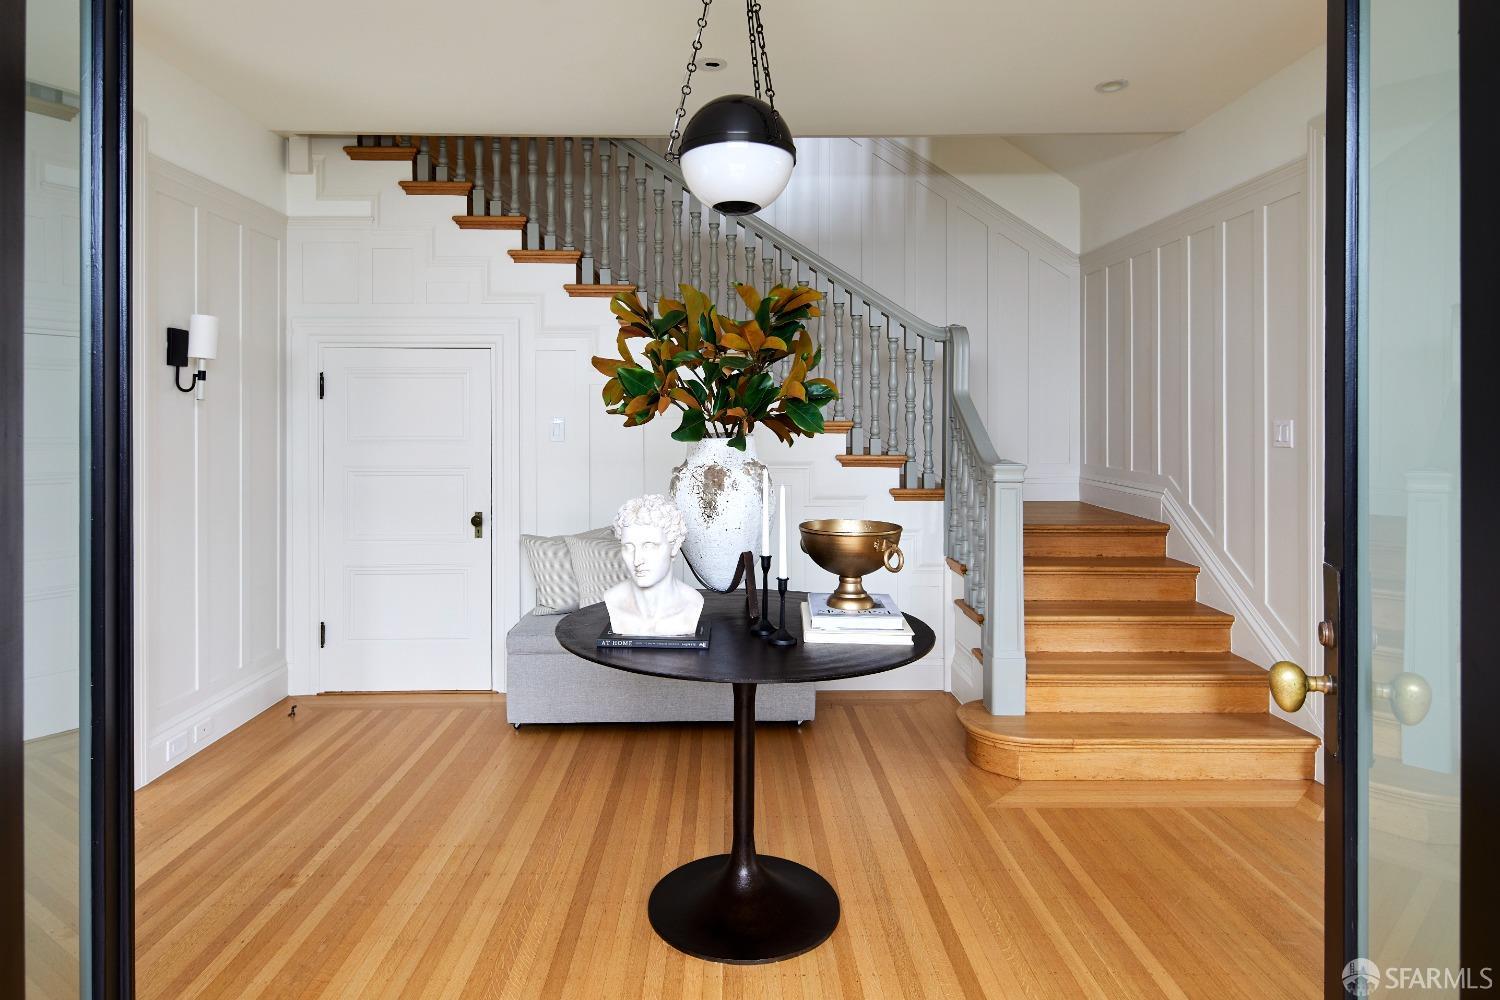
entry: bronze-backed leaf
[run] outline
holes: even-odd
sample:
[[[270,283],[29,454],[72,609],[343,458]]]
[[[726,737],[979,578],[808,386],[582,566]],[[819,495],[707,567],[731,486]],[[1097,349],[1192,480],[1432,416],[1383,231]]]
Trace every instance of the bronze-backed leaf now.
[[[779,314],[789,312],[823,299],[822,293],[814,289],[807,288],[792,291],[785,299],[779,299],[773,307],[773,311]]]
[[[720,341],[722,347],[730,349],[748,352],[752,350],[751,344],[744,338],[736,334],[726,332],[721,334]]]
[[[659,316],[665,316],[674,311],[686,311],[685,303],[675,300],[663,298],[657,302],[657,311]]]
[[[613,377],[619,368],[624,365],[627,361],[616,359],[611,359],[595,356],[591,360],[593,367],[602,374]]]
[[[815,350],[815,346],[810,335],[804,328],[797,336],[794,341],[794,346],[795,352],[800,356],[810,360]]]
[[[784,443],[791,444],[794,434],[791,424],[782,417],[775,415],[763,417],[760,424],[767,427]]]
[[[806,393],[804,385],[801,381],[788,380],[782,387],[780,395],[785,398],[806,399]]]
[[[701,406],[695,397],[686,389],[679,386],[671,389],[670,394],[671,398],[694,410],[701,410]]]
[[[611,378],[605,384],[602,391],[602,397],[607,406],[613,406],[621,402],[624,396],[624,390],[623,386],[618,378]]]
[[[623,331],[617,336],[617,347],[625,364],[631,366],[636,366],[637,362],[629,348],[627,341],[627,334]]]
[[[664,412],[671,405],[671,401],[670,397],[664,395],[659,398],[655,408],[657,413]]]
[[[632,416],[645,410],[653,404],[649,395],[641,395],[633,398],[628,402],[623,412],[628,416]]]
[[[794,361],[788,374],[787,381],[801,383],[806,379],[807,373],[807,364],[800,355]]]
[[[748,344],[750,351],[759,352],[763,347],[766,341],[765,335],[756,322],[752,320],[745,323],[741,329],[743,338]]]
[[[761,350],[773,350],[778,352],[782,355],[790,354],[790,348],[782,338],[775,336],[765,338]]]
[[[746,305],[752,315],[756,312],[762,301],[762,295],[752,286],[745,283],[736,283],[736,291],[741,299]]]

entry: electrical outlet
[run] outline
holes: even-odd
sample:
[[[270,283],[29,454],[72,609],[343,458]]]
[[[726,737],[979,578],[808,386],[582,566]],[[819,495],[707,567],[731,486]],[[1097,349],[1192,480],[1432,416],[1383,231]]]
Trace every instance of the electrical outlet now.
[[[195,744],[205,742],[210,735],[212,730],[211,720],[203,720],[196,724],[193,731],[193,741]]]
[[[177,759],[186,753],[188,747],[189,733],[183,732],[169,739],[166,745],[165,752],[166,761],[170,762]]]

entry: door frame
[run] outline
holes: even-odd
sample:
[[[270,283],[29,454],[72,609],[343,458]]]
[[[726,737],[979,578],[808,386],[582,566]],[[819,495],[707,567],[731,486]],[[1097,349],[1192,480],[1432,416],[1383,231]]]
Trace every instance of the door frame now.
[[[1500,42],[1500,7],[1491,0],[1459,0],[1461,296],[1460,358],[1461,427],[1460,750],[1460,966],[1475,975],[1486,966],[1500,980],[1500,857],[1490,844],[1500,819],[1500,742],[1494,731],[1500,700],[1500,637],[1490,622],[1500,602],[1500,580],[1494,572],[1500,552],[1500,441],[1490,429],[1494,373],[1500,370],[1500,346],[1491,335],[1500,300],[1493,276],[1500,267],[1500,192],[1492,182],[1497,147],[1493,108],[1500,72],[1492,56]],[[1358,355],[1361,147],[1361,0],[1329,0],[1327,103],[1328,145],[1325,245],[1325,341],[1326,359],[1325,550],[1327,562],[1339,567],[1342,612],[1336,641],[1345,674],[1336,696],[1325,699],[1325,727],[1337,721],[1342,752],[1326,755],[1325,864],[1325,995],[1332,1000],[1346,997],[1339,973],[1358,953],[1359,832],[1369,818],[1359,814],[1358,766],[1344,766],[1369,735],[1359,730],[1359,688],[1370,679],[1359,674],[1359,624],[1357,616]]]
[[[319,414],[318,375],[326,366],[328,350],[355,348],[437,349],[488,348],[492,383],[491,429],[493,538],[491,565],[491,691],[504,691],[506,676],[506,657],[503,626],[519,608],[519,553],[520,521],[516,478],[505,471],[518,469],[519,433],[515,419],[505,419],[507,400],[519,400],[519,327],[498,319],[300,319],[290,325],[291,342],[306,344],[300,383],[291,385],[292,399],[302,398],[306,404],[304,465],[299,490],[294,469],[291,486],[294,505],[301,496],[308,536],[306,571],[290,583],[288,596],[292,606],[306,608],[306,627],[288,637],[289,653],[304,648],[306,668],[289,676],[292,694],[316,694],[326,691],[316,630],[323,617],[321,582],[325,556],[322,540],[324,505],[322,482],[324,466],[323,420]],[[291,613],[288,625],[295,625],[298,616]]]

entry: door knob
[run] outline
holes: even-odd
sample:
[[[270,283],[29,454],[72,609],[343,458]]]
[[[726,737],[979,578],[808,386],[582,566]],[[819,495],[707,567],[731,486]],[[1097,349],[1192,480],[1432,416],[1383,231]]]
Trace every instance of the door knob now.
[[[1431,689],[1426,680],[1416,674],[1404,672],[1397,675],[1388,683],[1377,683],[1373,685],[1373,692],[1376,698],[1389,701],[1393,713],[1399,722],[1407,726],[1413,726],[1421,722],[1426,716],[1432,701]]]
[[[1314,691],[1326,694],[1334,694],[1338,690],[1335,678],[1330,675],[1319,675],[1309,676],[1295,663],[1283,660],[1274,664],[1269,671],[1268,679],[1272,697],[1280,708],[1290,713],[1300,710],[1309,691]]]
[[[476,510],[470,519],[470,523],[474,529],[474,538],[482,538],[482,531],[484,520],[482,512]]]

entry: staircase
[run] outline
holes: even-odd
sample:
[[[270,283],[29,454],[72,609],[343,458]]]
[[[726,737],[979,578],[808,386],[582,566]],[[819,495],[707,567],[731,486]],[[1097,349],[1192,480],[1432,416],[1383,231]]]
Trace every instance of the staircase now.
[[[1026,715],[994,717],[977,701],[960,708],[969,760],[983,769],[1021,779],[1312,779],[1318,738],[1270,715],[1265,670],[1229,652],[1233,616],[1195,601],[1197,567],[1166,557],[1167,525],[1086,504],[1033,502],[1024,505],[1025,625],[1027,662]]]

